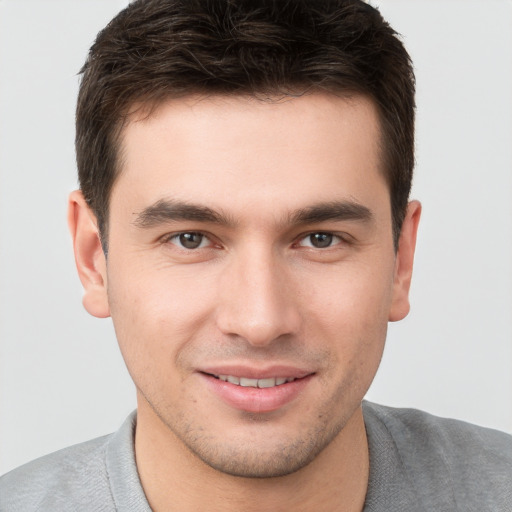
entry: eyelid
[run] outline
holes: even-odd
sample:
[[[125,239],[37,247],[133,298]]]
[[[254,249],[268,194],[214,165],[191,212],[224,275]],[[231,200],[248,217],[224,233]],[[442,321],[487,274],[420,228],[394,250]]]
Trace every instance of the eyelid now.
[[[348,233],[331,231],[325,230],[313,230],[302,234],[297,237],[294,246],[303,247],[309,248],[317,250],[324,250],[331,249],[339,245],[348,245],[353,243],[353,239]],[[315,234],[321,234],[330,235],[338,239],[338,242],[332,244],[332,245],[325,248],[318,248],[311,245],[301,245],[302,241]]]
[[[179,249],[186,251],[191,251],[199,249],[205,249],[214,246],[216,243],[213,236],[201,230],[189,229],[191,230],[183,230],[165,234],[160,238],[160,242],[164,244],[170,243],[175,246]],[[207,247],[199,247],[195,249],[188,249],[184,247],[180,247],[180,245],[172,242],[173,239],[177,239],[179,236],[185,234],[195,234],[200,235],[210,242]]]
[[[347,245],[353,244],[355,241],[352,236],[344,232],[340,232],[324,230],[318,229],[320,230],[313,230],[303,233],[296,237],[293,247],[308,247],[299,244],[304,240],[310,236],[316,234],[322,234],[331,235],[339,240],[329,247],[323,248],[317,248],[309,245],[309,248],[320,250],[324,250],[332,248],[342,244]],[[203,249],[212,247],[216,245],[220,247],[221,243],[217,242],[215,236],[202,230],[189,229],[191,230],[182,230],[168,233],[160,237],[160,243],[170,243],[172,239],[178,237],[183,234],[191,233],[200,235],[209,241],[208,247],[199,247]],[[182,250],[191,251],[195,249],[187,249],[183,247]],[[177,244],[172,244],[179,248],[181,247]]]

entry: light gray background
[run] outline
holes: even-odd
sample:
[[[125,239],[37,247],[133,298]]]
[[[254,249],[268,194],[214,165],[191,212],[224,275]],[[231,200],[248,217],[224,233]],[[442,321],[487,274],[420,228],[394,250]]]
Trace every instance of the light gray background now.
[[[373,2],[403,36],[415,62],[418,85],[417,171],[413,196],[422,200],[424,206],[412,294],[412,312],[405,321],[391,325],[386,354],[368,398],[392,405],[410,406],[512,432],[512,2],[505,0],[385,0]],[[115,430],[135,405],[134,390],[119,353],[110,321],[91,318],[81,308],[81,287],[76,274],[65,220],[67,195],[76,185],[73,145],[74,106],[78,82],[76,75],[97,32],[127,1],[117,0],[0,0],[0,473],[44,453]]]

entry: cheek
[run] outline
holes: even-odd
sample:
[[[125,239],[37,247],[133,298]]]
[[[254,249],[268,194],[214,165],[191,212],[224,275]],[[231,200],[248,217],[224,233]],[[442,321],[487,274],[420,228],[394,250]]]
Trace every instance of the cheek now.
[[[156,268],[149,270],[129,271],[120,265],[116,266],[112,265],[108,281],[108,292],[111,314],[120,347],[131,374],[134,367],[145,365],[151,365],[153,373],[160,366],[167,366],[175,361],[180,350],[205,327],[214,303],[214,285],[211,279],[203,279],[199,276],[183,275],[171,268]]]
[[[310,319],[305,325],[306,330],[305,339],[314,339],[323,344],[329,343],[332,356],[332,368],[342,369],[346,377],[349,372],[354,382],[373,378],[381,358],[387,331],[387,322],[392,295],[392,264],[390,263],[388,272],[374,271],[371,265],[359,265],[346,272],[341,269],[318,274],[316,280],[311,281],[307,298],[304,302],[305,311],[303,316]]]
[[[393,262],[389,260],[388,264],[381,263],[377,265],[370,263],[363,262],[322,269],[309,275],[303,275],[298,285],[301,289],[297,295],[302,297],[304,305],[314,311],[315,316],[320,318],[324,326],[352,328],[367,330],[378,324],[387,324],[387,318],[391,304],[393,288]]]

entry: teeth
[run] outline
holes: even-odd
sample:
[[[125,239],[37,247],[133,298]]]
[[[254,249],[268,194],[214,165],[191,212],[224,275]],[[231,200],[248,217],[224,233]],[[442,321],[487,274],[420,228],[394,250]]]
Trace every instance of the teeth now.
[[[240,377],[240,386],[245,387],[257,387],[258,385],[258,379],[252,379]]]
[[[296,380],[292,377],[286,378],[273,378],[255,379],[242,377],[238,377],[229,375],[218,375],[214,376],[225,382],[228,382],[232,384],[239,385],[243,387],[269,388],[277,386]]]
[[[259,388],[267,388],[274,387],[276,384],[276,379],[274,378],[268,378],[264,379],[259,379],[257,382],[257,384]]]

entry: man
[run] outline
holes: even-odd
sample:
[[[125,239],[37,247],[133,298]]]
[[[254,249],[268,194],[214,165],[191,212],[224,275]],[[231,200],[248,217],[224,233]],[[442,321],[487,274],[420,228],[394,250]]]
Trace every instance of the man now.
[[[81,189],[69,197],[69,221],[87,311],[97,317],[112,316],[120,348],[137,390],[137,410],[116,434],[58,452],[5,475],[0,486],[0,510],[345,510],[511,510],[512,442],[509,436],[413,411],[389,409],[362,401],[379,365],[388,323],[406,316],[420,204],[408,201],[413,164],[414,82],[410,59],[395,34],[374,9],[360,1],[316,2],[255,2],[146,0],[133,2],[100,33],[84,67],[77,111],[77,157]]]

